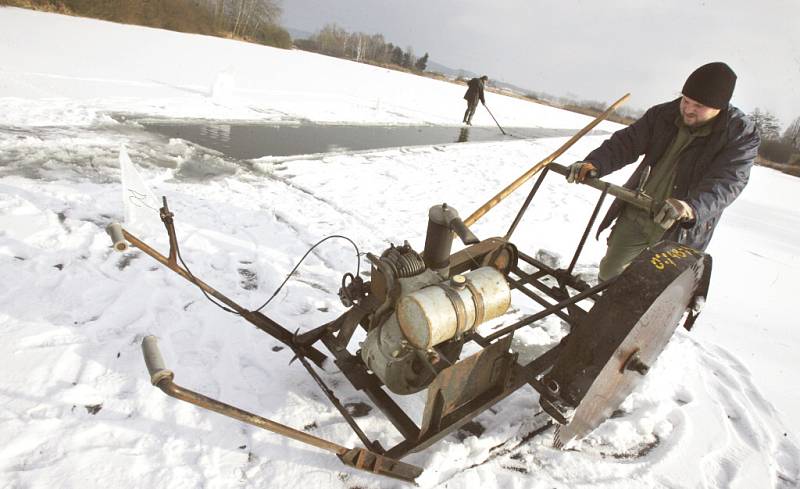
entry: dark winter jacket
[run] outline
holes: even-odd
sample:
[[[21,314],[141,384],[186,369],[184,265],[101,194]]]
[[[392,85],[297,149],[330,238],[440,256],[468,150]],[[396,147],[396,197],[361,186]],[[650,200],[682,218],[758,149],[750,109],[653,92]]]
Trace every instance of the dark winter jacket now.
[[[477,104],[477,100],[480,99],[481,103],[485,104],[484,93],[484,81],[480,78],[472,78],[468,83],[468,88],[463,98],[469,102],[473,104]]]
[[[729,106],[712,121],[712,130],[709,136],[696,138],[680,154],[677,165],[677,170],[671,196],[686,202],[693,208],[696,218],[692,221],[677,224],[666,232],[663,239],[669,239],[703,251],[707,246],[723,210],[734,201],[748,182],[750,172],[760,141],[754,125],[739,109]],[[644,168],[656,164],[670,144],[678,129],[675,122],[679,114],[680,99],[651,107],[643,117],[628,127],[616,132],[598,148],[589,154],[585,159],[597,167],[601,177],[635,161],[644,153],[644,159],[626,184],[627,189],[635,187]],[[617,199],[612,205],[599,227],[598,234],[607,227],[619,216],[624,204]]]

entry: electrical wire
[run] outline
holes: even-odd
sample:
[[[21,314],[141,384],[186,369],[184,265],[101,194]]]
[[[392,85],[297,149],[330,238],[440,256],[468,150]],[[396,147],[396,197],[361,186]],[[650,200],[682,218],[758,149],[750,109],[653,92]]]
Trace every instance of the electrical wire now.
[[[196,285],[210,302],[225,311],[237,315],[241,315],[240,313],[225,306],[213,299],[206,291],[198,282],[198,281],[191,272],[188,266],[183,259],[181,255],[180,249],[178,245],[176,239],[175,247],[177,256],[190,278],[190,281]]]
[[[318,246],[329,239],[336,238],[344,239],[351,243],[355,249],[357,261],[357,271],[355,275],[356,277],[360,276],[360,253],[358,248],[354,241],[347,237],[342,235],[331,235],[322,239],[309,248],[308,250],[289,273],[284,280],[267,300],[266,302],[252,312],[258,312],[269,304],[277,295],[283,287],[311,252]]]
[[[258,312],[269,304],[273,300],[288,281],[311,252],[318,246],[329,239],[338,238],[347,240],[354,248],[356,252],[357,266],[356,277],[360,276],[360,267],[361,255],[357,246],[354,241],[347,237],[342,235],[329,235],[311,246],[286,277],[264,304],[250,312]],[[196,285],[210,302],[225,311],[237,315],[241,315],[240,313],[227,307],[213,299],[199,283],[190,270],[181,255],[180,249],[176,242],[176,254],[187,273],[190,278],[190,281]]]

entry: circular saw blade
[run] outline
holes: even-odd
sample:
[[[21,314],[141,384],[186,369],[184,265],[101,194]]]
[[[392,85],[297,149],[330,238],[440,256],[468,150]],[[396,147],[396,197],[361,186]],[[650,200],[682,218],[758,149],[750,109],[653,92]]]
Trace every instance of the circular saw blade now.
[[[674,243],[662,242],[642,253],[596,303],[586,319],[568,339],[563,352],[556,361],[552,370],[545,376],[544,384],[557,388],[552,397],[560,404],[574,409],[566,424],[558,427],[554,444],[560,447],[587,435],[608,418],[639,384],[671,338],[683,314],[691,303],[701,281],[707,274],[703,273],[704,266],[710,267],[710,260],[704,260],[706,255]],[[672,262],[665,267],[663,261],[667,256]]]

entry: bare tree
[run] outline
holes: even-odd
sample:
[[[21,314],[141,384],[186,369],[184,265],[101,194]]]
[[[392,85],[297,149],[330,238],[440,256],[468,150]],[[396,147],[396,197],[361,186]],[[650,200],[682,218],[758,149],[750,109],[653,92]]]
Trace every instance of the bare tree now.
[[[759,135],[763,140],[776,140],[780,138],[780,125],[776,116],[768,111],[762,111],[758,108],[755,108],[751,114],[749,115],[754,124]]]
[[[800,151],[800,117],[798,117],[788,126],[784,132],[783,137],[783,141],[787,144],[791,145],[795,150]]]
[[[315,35],[312,38],[318,46],[321,53],[344,58],[347,45],[347,39],[349,35],[346,31],[335,24],[327,24]]]
[[[265,26],[278,24],[281,13],[281,9],[277,0],[205,0],[205,7],[212,15],[216,29],[221,32],[227,32],[236,37],[254,36],[257,31]]]

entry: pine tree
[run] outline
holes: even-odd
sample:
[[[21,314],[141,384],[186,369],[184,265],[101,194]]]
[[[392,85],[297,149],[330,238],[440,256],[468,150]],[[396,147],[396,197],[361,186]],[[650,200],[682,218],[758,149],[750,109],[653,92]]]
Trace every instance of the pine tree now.
[[[399,46],[395,46],[392,51],[391,59],[391,63],[396,64],[394,65],[402,66],[404,54],[402,50]]]
[[[423,57],[422,57],[417,60],[415,64],[415,68],[419,71],[425,71],[427,66],[427,62],[430,55],[426,52]]]
[[[410,68],[412,63],[411,62],[411,57],[410,53],[406,52],[403,55],[402,62],[402,66],[406,68]]]

